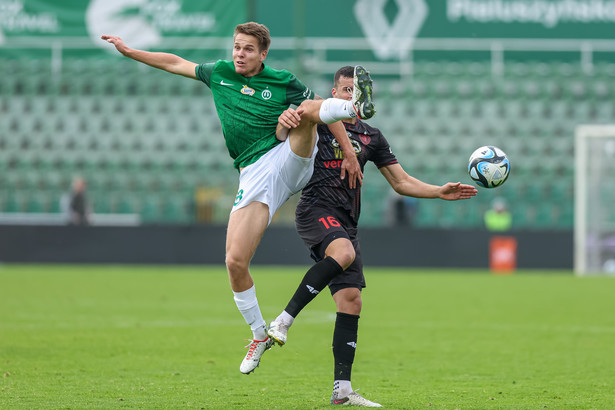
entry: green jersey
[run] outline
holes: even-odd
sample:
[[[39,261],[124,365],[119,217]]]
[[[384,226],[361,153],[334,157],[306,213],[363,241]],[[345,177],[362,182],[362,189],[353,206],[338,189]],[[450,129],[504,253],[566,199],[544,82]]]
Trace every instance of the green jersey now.
[[[195,72],[197,78],[202,81],[211,89],[218,115],[220,119],[227,148],[236,168],[244,167],[255,162],[263,155],[280,143],[275,134],[279,115],[292,104],[298,105],[303,101],[314,97],[313,91],[308,88],[291,73],[285,70],[275,70],[265,65],[263,71],[252,77],[245,77],[235,72],[233,61],[220,60],[214,63],[201,64],[196,67]]]

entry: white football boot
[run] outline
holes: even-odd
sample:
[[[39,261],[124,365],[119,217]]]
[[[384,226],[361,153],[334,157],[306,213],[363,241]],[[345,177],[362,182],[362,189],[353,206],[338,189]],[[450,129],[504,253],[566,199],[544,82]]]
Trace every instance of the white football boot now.
[[[267,333],[270,338],[271,338],[281,346],[285,344],[287,340],[287,335],[290,325],[281,320],[276,319],[270,323]]]
[[[273,339],[268,337],[264,340],[260,341],[256,340],[250,340],[250,343],[246,347],[248,350],[248,352],[244,358],[240,365],[240,372],[246,374],[253,372],[259,365],[261,358],[265,351],[270,349],[274,343]]]
[[[354,391],[345,397],[339,397],[336,391],[334,391],[331,397],[331,405],[341,405],[363,407],[382,407],[382,405],[371,401],[366,399]]]

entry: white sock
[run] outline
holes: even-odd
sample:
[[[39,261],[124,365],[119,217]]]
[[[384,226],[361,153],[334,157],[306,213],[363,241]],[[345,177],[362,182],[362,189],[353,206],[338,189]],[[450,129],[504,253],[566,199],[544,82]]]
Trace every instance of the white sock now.
[[[323,101],[319,111],[319,116],[322,122],[329,124],[342,120],[356,117],[356,113],[351,101],[334,98],[330,98]]]
[[[233,292],[236,305],[253,332],[253,336],[255,340],[265,340],[267,337],[265,329],[266,323],[261,313],[256,296],[254,285],[249,289],[242,292]]]
[[[337,397],[339,398],[343,398],[349,395],[353,390],[352,391],[351,381],[347,380],[335,380],[334,383],[334,389],[333,387],[334,392],[337,392]]]
[[[293,323],[295,318],[285,311],[283,311],[276,319],[276,321],[281,321],[286,324],[290,327]]]

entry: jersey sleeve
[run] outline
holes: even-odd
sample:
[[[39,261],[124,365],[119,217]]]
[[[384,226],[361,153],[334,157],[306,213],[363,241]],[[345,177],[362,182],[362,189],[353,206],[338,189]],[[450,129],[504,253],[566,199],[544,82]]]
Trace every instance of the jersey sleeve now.
[[[397,164],[398,161],[385,137],[379,131],[378,136],[378,143],[375,150],[374,155],[373,161],[375,165],[379,168],[390,165]]]
[[[314,99],[314,92],[305,85],[298,79],[293,75],[291,75],[288,85],[287,90],[287,103],[296,105],[300,105],[305,99]]]
[[[217,63],[207,63],[205,64],[200,64],[195,67],[195,74],[198,79],[203,82],[210,88],[210,82],[212,73]]]

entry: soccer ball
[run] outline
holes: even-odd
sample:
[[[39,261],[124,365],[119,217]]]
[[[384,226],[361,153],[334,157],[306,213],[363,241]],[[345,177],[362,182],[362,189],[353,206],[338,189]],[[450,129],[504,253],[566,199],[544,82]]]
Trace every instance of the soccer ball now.
[[[500,149],[494,146],[484,146],[475,150],[471,155],[469,159],[468,172],[472,180],[481,187],[488,188],[494,188],[503,184],[508,178],[510,170],[510,163],[505,153]]]

